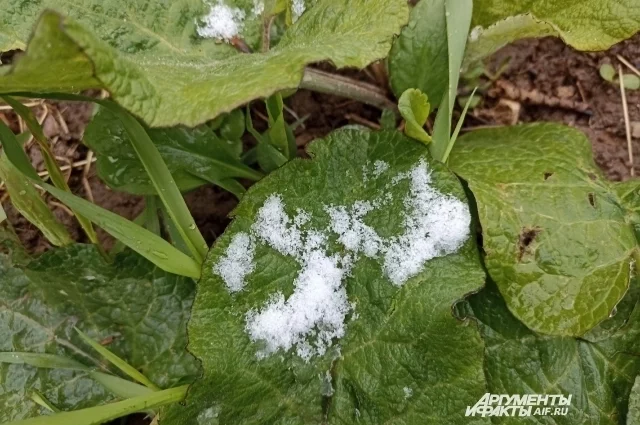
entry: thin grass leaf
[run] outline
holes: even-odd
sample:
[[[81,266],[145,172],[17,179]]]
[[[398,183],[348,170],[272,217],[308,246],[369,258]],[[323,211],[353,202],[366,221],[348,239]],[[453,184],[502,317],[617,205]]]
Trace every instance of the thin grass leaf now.
[[[161,205],[161,209],[162,219],[166,231],[173,246],[178,249],[182,252],[188,255],[188,248],[181,235],[178,231],[175,225],[169,216],[164,205]]]
[[[63,191],[45,183],[39,183],[43,188],[69,207],[75,209],[113,236],[160,268],[168,272],[197,279],[200,275],[200,264],[193,259],[175,248],[165,240],[140,226],[122,217],[81,198]]]
[[[451,137],[442,161],[442,162],[447,163],[449,155],[456,141],[462,126],[468,110],[474,98],[474,95],[478,87],[475,87],[473,91],[470,96],[469,96],[461,114],[458,120],[457,124]]]
[[[83,371],[89,370],[89,368],[75,360],[62,356],[53,354],[43,353],[17,352],[0,352],[0,363],[20,364],[24,364],[40,368],[76,370]]]
[[[54,413],[60,412],[60,409],[57,408],[46,399],[40,392],[36,390],[32,390],[30,397],[35,403]]]
[[[23,364],[40,368],[73,370],[87,372],[90,377],[102,385],[108,390],[117,396],[123,398],[127,398],[139,396],[147,394],[153,390],[146,387],[119,377],[105,373],[96,371],[72,359],[54,354],[42,353],[16,352],[0,352],[0,363]]]
[[[143,126],[132,116],[115,103],[106,101],[99,102],[119,117],[130,137],[131,142],[152,183],[169,214],[187,244],[192,255],[198,264],[202,264],[208,250],[208,246],[196,225],[178,187],[175,183],[167,166]]]
[[[67,230],[55,217],[36,189],[26,177],[9,160],[7,154],[0,156],[0,180],[4,181],[14,207],[31,223],[39,229],[50,243],[56,246],[65,246],[74,242]]]
[[[40,148],[46,168],[53,183],[57,188],[71,192],[67,182],[62,173],[51,151],[46,137],[41,126],[33,114],[31,110],[20,102],[9,96],[0,96],[25,122],[29,130],[38,144]],[[90,221],[85,217],[73,211],[77,219],[90,241],[97,246],[102,251],[97,235]]]
[[[75,327],[76,332],[79,334],[83,341],[89,345],[106,359],[123,372],[130,377],[151,389],[158,392],[161,389],[157,386],[141,373],[122,359],[103,346],[93,340],[87,335]]]
[[[0,120],[0,144],[2,145],[4,152],[14,166],[23,174],[28,177],[37,180],[41,180],[37,173],[30,160],[24,151],[21,144],[9,127]]]
[[[445,0],[445,16],[447,28],[448,60],[448,86],[438,110],[434,124],[433,141],[430,147],[431,154],[436,159],[442,162],[450,141],[451,133],[451,123],[461,68],[470,26],[473,6],[473,0]]]
[[[7,217],[6,213],[3,208],[1,204],[0,205],[0,224],[2,224],[6,219],[7,221]]]
[[[161,230],[158,212],[157,196],[145,196],[145,208],[143,211],[143,224],[145,228],[156,235],[161,236]]]
[[[12,422],[6,425],[97,425],[134,413],[146,411],[161,406],[182,401],[186,395],[188,385],[182,386],[152,393],[118,402],[100,406],[69,412],[63,412],[48,416],[38,417]]]

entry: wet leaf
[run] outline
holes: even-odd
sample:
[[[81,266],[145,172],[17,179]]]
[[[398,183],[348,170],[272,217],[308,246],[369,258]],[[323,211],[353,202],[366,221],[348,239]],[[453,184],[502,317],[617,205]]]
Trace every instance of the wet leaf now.
[[[204,376],[191,387],[184,406],[174,405],[161,414],[161,425],[207,423],[215,419],[221,423],[247,424],[251,423],[298,424],[323,423],[466,423],[465,408],[484,393],[481,365],[482,347],[476,330],[453,316],[452,305],[466,294],[482,286],[484,275],[478,261],[475,242],[468,232],[469,221],[457,222],[468,237],[458,250],[413,266],[404,263],[395,270],[384,254],[364,254],[332,231],[332,214],[344,206],[346,212],[370,203],[375,206],[360,218],[381,237],[383,245],[406,233],[406,215],[417,212],[406,204],[425,189],[434,197],[468,212],[461,184],[444,166],[430,159],[426,148],[394,131],[376,132],[343,129],[308,147],[312,160],[294,159],[250,188],[234,213],[235,219],[208,254],[189,326],[190,350],[202,361]],[[264,340],[249,337],[249,311],[263,309],[280,291],[289,304],[299,291],[305,267],[295,253],[285,254],[298,245],[277,245],[302,228],[306,233],[304,245],[313,251],[313,228],[327,237],[324,255],[319,247],[313,256],[333,255],[342,258],[340,267],[349,268],[345,254],[352,253],[350,273],[340,282],[346,297],[321,304],[330,309],[348,302],[351,307],[342,317],[345,335],[321,340],[309,334],[290,347],[271,350]],[[255,239],[253,255],[249,254],[257,217],[264,217],[267,202],[272,206],[278,196],[290,223],[264,227],[273,230],[273,244]],[[432,237],[447,234],[459,213],[432,213],[448,223],[440,231],[432,230]],[[220,269],[246,257],[251,256],[243,268]],[[420,186],[423,167],[429,167],[431,180]],[[319,277],[316,296],[323,297],[324,277]],[[245,242],[247,249],[228,254],[229,245],[240,246]],[[332,269],[333,260],[329,260],[317,273]],[[316,329],[331,331],[327,321]],[[320,305],[305,310],[312,316]],[[417,240],[430,245],[423,233]]]
[[[165,388],[193,380],[199,371],[196,362],[186,351],[186,326],[193,295],[193,283],[189,279],[165,273],[131,251],[117,255],[113,264],[106,264],[93,246],[74,245],[51,251],[31,261],[18,251],[0,255],[0,351],[51,353],[71,358],[89,367],[96,367],[95,353],[86,346],[75,331],[75,326],[125,360],[159,386]],[[105,388],[89,377],[89,372],[60,369],[41,369],[21,364],[0,364],[0,423],[46,413],[29,397],[30,391],[37,390],[51,403],[62,410],[77,409],[111,401],[114,397]]]
[[[487,269],[504,297],[511,312],[532,330],[547,334],[579,336],[607,318],[628,289],[632,259],[638,249],[633,227],[627,216],[630,212],[601,173],[593,161],[590,143],[582,133],[569,127],[553,124],[534,124],[470,132],[461,137],[452,151],[449,163],[451,169],[467,182],[477,202]]]
[[[44,11],[31,35],[25,29],[33,25],[44,4],[35,2],[24,7],[21,1],[11,0],[12,6],[0,9],[0,22],[7,22],[0,44],[4,46],[28,45],[27,53],[16,60],[8,71],[0,71],[0,94],[23,91],[75,93],[87,88],[103,88],[110,92],[114,100],[152,126],[197,125],[257,98],[265,98],[280,90],[298,88],[306,64],[329,60],[339,67],[363,67],[387,55],[393,37],[408,20],[408,8],[405,0],[326,0],[309,7],[296,22],[284,33],[277,46],[266,53],[246,54],[237,52],[232,47],[198,36],[196,20],[207,13],[205,2],[181,0],[167,5],[164,1],[156,0],[124,7],[117,1],[93,0],[80,4],[51,0],[45,6],[70,16],[65,18],[53,11]],[[244,7],[250,7],[250,2],[242,1]]]

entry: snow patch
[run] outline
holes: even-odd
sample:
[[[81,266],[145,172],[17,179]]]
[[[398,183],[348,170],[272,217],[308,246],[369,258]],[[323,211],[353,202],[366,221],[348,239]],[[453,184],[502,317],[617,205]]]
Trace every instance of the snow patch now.
[[[301,16],[304,12],[306,8],[304,0],[293,0],[292,7],[292,16],[293,22],[296,22]]]
[[[255,16],[261,16],[264,11],[264,0],[253,0],[253,5],[252,14]]]
[[[413,394],[413,390],[412,389],[408,387],[404,387],[403,390],[404,394],[404,398],[407,399],[411,398]]]
[[[239,8],[229,6],[219,1],[215,4],[212,4],[208,15],[201,19],[202,25],[197,28],[197,32],[201,37],[208,38],[212,38],[230,41],[233,37],[237,36],[242,29],[245,17],[245,12]]]
[[[472,29],[469,35],[469,42],[473,42],[477,41],[484,30],[483,26],[478,25]]]
[[[245,284],[245,277],[253,271],[255,267],[253,261],[255,249],[255,244],[252,237],[248,234],[243,232],[239,232],[234,235],[224,255],[214,267],[213,272],[222,278],[230,292],[236,292],[241,290]]]
[[[403,180],[409,180],[409,190],[404,198],[403,231],[399,236],[384,238],[364,221],[368,214],[394,200],[389,189],[372,200],[359,200],[350,205],[324,205],[329,221],[327,229],[308,228],[312,215],[299,208],[293,217],[288,216],[281,194],[271,194],[259,209],[249,233],[241,232],[234,235],[224,255],[214,267],[214,272],[222,277],[230,292],[236,292],[244,287],[246,278],[254,269],[253,258],[256,244],[260,243],[271,247],[283,255],[291,257],[299,264],[299,272],[293,283],[294,293],[286,299],[282,292],[275,293],[261,308],[250,310],[246,315],[246,330],[252,341],[264,344],[257,354],[261,358],[281,350],[288,351],[294,348],[298,356],[308,361],[312,356],[324,354],[336,338],[341,338],[345,332],[345,318],[351,311],[356,319],[355,303],[349,303],[343,282],[350,273],[353,266],[362,256],[379,259],[382,263],[382,270],[392,283],[399,286],[422,271],[428,260],[457,251],[469,236],[470,214],[466,204],[454,197],[440,192],[432,184],[431,172],[425,160],[420,160],[408,171],[392,177],[387,189]],[[337,235],[337,242],[345,248],[340,253],[331,253],[328,242],[330,233]],[[370,174],[377,178],[390,167],[387,163],[376,161]],[[372,167],[369,163],[364,172]]]
[[[308,360],[315,355],[323,355],[332,344],[332,339],[343,337],[345,316],[350,310],[345,288],[341,286],[342,281],[349,270],[341,266],[342,262],[340,257],[336,255],[329,256],[326,252],[326,237],[323,233],[313,230],[304,233],[297,223],[305,222],[299,216],[305,212],[299,213],[293,220],[286,214],[282,200],[279,195],[272,195],[265,202],[259,211],[257,220],[253,227],[255,234],[265,243],[285,255],[291,256],[297,260],[301,269],[293,283],[295,292],[286,300],[282,293],[275,294],[260,311],[254,309],[248,312],[246,318],[246,329],[252,340],[265,342],[265,348],[257,353],[260,358],[282,349],[286,351],[294,347],[301,358]],[[307,336],[311,336],[311,342],[307,341]]]

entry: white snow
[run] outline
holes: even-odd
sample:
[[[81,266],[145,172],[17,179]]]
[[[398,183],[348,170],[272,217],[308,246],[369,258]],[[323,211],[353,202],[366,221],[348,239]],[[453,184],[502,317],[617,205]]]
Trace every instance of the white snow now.
[[[409,399],[413,394],[413,390],[412,389],[408,387],[404,387],[403,390],[405,399]]]
[[[224,255],[218,263],[213,267],[213,272],[222,277],[230,292],[236,292],[241,290],[245,284],[245,277],[253,271],[255,266],[253,262],[255,248],[255,244],[250,235],[243,232],[239,232],[234,235]]]
[[[324,205],[329,221],[327,229],[311,228],[311,214],[299,208],[291,218],[280,194],[273,194],[267,198],[259,210],[249,233],[240,232],[234,236],[225,254],[214,267],[214,272],[220,275],[231,293],[244,288],[246,278],[254,269],[253,259],[256,244],[266,244],[283,255],[291,257],[299,264],[299,271],[293,283],[294,291],[287,299],[282,292],[275,293],[261,308],[253,309],[246,314],[246,330],[252,340],[264,345],[257,355],[263,357],[281,350],[286,351],[295,349],[297,355],[306,360],[325,353],[335,339],[343,336],[345,331],[345,318],[351,311],[356,318],[355,304],[349,302],[343,282],[350,273],[353,265],[363,256],[377,258],[383,263],[382,271],[394,285],[400,286],[423,270],[428,260],[454,252],[459,249],[469,236],[470,214],[466,204],[454,197],[442,193],[432,185],[431,173],[425,160],[420,160],[407,172],[388,177],[391,182],[374,200],[359,200],[350,205]],[[367,215],[392,201],[390,188],[407,179],[409,189],[403,201],[404,211],[401,218],[403,230],[400,235],[386,238],[379,235],[374,228],[365,223]],[[329,252],[328,240],[331,233],[337,235],[337,242],[345,248],[338,253]],[[373,164],[372,175],[377,178],[390,167],[381,161]]]
[[[201,37],[221,39],[226,41],[230,41],[234,37],[238,35],[242,28],[245,17],[245,11],[236,7],[231,7],[219,1],[215,4],[212,4],[208,15],[201,19],[203,25],[197,28],[197,32]]]
[[[482,26],[478,25],[472,29],[469,35],[469,42],[473,42],[477,41],[484,30]]]
[[[286,300],[282,293],[275,294],[261,310],[251,310],[246,317],[246,329],[253,341],[264,341],[265,347],[258,355],[263,356],[273,353],[281,349],[285,351],[295,347],[298,355],[306,361],[315,355],[323,355],[334,339],[344,336],[344,319],[350,308],[345,289],[340,285],[348,270],[341,266],[341,260],[337,255],[329,256],[326,252],[326,235],[314,230],[303,232],[296,223],[304,222],[299,215],[292,220],[285,211],[282,199],[277,195],[272,195],[265,202],[259,211],[253,230],[263,242],[285,255],[291,256],[297,260],[300,266],[300,271],[293,283],[295,292]],[[312,335],[312,342],[307,341],[308,335]]]
[[[373,176],[377,178],[389,168],[389,164],[384,161],[378,160],[374,162]]]
[[[293,0],[292,9],[292,17],[294,22],[297,21],[304,12],[306,8],[305,4],[305,0]]]
[[[253,5],[252,14],[255,16],[261,16],[264,10],[264,0],[253,0]]]
[[[405,197],[404,202],[406,208],[409,212],[405,214],[404,221],[405,232],[398,237],[392,239],[386,249],[383,267],[387,275],[394,284],[401,285],[421,271],[426,261],[457,251],[469,236],[469,227],[471,219],[468,207],[465,203],[449,195],[443,194],[431,186],[431,176],[425,161],[421,160],[410,172],[410,193]]]

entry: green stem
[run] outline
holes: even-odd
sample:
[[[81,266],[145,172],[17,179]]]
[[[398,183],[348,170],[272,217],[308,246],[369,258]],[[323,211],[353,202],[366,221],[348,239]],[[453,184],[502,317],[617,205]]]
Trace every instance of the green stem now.
[[[398,110],[396,104],[386,96],[384,92],[379,87],[340,75],[330,73],[307,67],[304,72],[303,78],[299,88],[301,88],[323,93],[331,94],[348,98],[377,107],[382,110],[387,109],[394,111]]]

